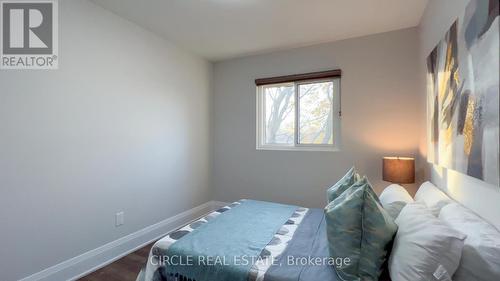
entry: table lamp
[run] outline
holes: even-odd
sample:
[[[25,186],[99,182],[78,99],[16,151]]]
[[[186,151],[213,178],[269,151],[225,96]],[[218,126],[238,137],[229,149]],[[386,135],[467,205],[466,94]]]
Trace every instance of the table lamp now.
[[[383,157],[383,180],[394,183],[403,184],[415,183],[415,159],[407,157]]]

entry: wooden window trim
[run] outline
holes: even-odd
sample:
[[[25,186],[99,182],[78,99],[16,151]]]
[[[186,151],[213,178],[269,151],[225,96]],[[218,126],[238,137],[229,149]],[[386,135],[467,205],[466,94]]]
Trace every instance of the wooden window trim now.
[[[332,70],[325,71],[315,72],[300,74],[281,76],[265,78],[260,78],[255,80],[255,84],[258,86],[273,84],[285,83],[292,82],[310,80],[321,79],[341,77],[341,69],[336,69]]]

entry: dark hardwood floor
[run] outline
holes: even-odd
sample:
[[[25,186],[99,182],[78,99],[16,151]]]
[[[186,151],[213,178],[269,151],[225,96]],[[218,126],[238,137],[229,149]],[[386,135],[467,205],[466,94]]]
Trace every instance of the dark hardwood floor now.
[[[145,266],[148,258],[149,252],[154,243],[148,245],[116,261],[86,276],[77,280],[81,281],[135,281],[142,267]]]

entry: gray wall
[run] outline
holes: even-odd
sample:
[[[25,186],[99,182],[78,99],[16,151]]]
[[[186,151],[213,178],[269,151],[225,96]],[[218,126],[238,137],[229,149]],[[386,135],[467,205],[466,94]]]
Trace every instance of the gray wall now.
[[[427,164],[427,174],[431,181],[441,188],[452,197],[477,213],[500,229],[500,187],[491,185],[479,180],[457,172],[433,165]],[[419,74],[422,80],[421,99],[421,105],[424,113],[426,104],[425,76],[426,68],[425,64],[427,56],[437,44],[444,36],[452,24],[464,10],[469,0],[442,0],[440,1],[429,1],[419,27],[420,48],[419,57],[420,72]],[[427,145],[425,126],[423,126],[421,136],[420,148],[422,160],[426,158],[426,143]],[[419,118],[425,120],[425,114]]]
[[[420,98],[418,72],[418,45],[416,28],[397,31],[330,43],[219,62],[214,65],[214,141],[213,184],[218,200],[229,201],[245,198],[251,198],[303,205],[310,207],[325,207],[325,189],[340,178],[350,166],[355,165],[361,173],[366,174],[379,191],[389,184],[381,181],[381,158],[386,155],[413,156],[417,154],[420,128],[425,120],[420,120],[421,109],[418,105]],[[341,84],[342,106],[342,150],[337,152],[257,151],[255,141],[256,88],[253,79],[265,77],[330,69],[342,68],[343,74]],[[410,191],[414,193],[414,186],[409,186]]]
[[[59,1],[60,15],[60,69],[55,71],[0,71],[0,280],[5,281],[16,280],[78,255],[210,200],[210,116],[211,64],[184,52],[133,24],[87,1],[79,0]],[[117,229],[114,225],[114,214],[119,211],[125,211],[125,224]]]

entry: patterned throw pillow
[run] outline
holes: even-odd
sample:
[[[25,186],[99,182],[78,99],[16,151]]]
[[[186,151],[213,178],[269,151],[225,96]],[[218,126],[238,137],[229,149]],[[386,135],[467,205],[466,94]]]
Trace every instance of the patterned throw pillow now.
[[[338,182],[327,190],[327,195],[328,203],[332,202],[335,198],[336,198],[343,192],[350,187],[360,179],[359,175],[356,172],[354,167],[352,167]]]
[[[382,270],[382,266],[387,258],[388,245],[392,240],[397,230],[397,226],[390,215],[386,212],[380,203],[377,196],[368,182],[365,177],[366,182],[358,186],[353,186],[342,193],[335,199],[325,207],[325,213],[330,255],[333,259],[341,258],[349,261],[344,263],[342,267],[337,267],[336,272],[342,280],[378,280]]]

